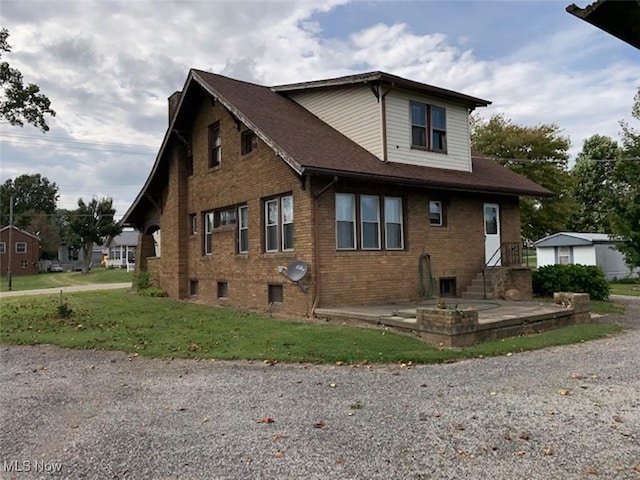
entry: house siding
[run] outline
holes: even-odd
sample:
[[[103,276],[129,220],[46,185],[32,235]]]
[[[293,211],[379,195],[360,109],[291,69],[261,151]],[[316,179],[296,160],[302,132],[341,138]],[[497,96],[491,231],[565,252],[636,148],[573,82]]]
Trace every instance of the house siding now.
[[[322,120],[379,158],[383,158],[381,111],[380,103],[371,90],[365,86],[348,87],[317,90],[306,92],[293,92],[288,96]]]
[[[40,251],[40,243],[38,239],[30,235],[25,234],[23,231],[14,228],[12,236],[12,245],[9,244],[9,227],[0,231],[0,242],[4,242],[5,246],[5,253],[0,253],[0,275],[4,277],[8,274],[7,267],[8,269],[9,255],[11,255],[11,272],[12,276],[26,275],[38,273],[38,262]],[[16,253],[15,246],[17,242],[22,242],[26,243],[26,253]],[[26,266],[22,265],[26,260]]]
[[[470,132],[467,108],[438,99],[401,91],[392,90],[386,97],[387,149],[387,161],[439,168],[467,171],[471,171]],[[411,148],[411,129],[410,104],[412,100],[446,108],[447,144],[447,153],[438,153]]]

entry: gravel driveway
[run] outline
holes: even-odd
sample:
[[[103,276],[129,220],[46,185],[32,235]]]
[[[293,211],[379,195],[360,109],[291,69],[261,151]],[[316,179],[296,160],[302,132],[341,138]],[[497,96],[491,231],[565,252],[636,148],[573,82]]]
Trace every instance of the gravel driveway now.
[[[539,351],[432,366],[319,366],[210,361],[145,359],[118,352],[65,350],[50,346],[1,346],[0,401],[2,428],[0,443],[0,478],[175,479],[518,479],[640,479],[640,329],[633,328],[614,338]],[[624,321],[636,328],[640,323],[637,303]]]

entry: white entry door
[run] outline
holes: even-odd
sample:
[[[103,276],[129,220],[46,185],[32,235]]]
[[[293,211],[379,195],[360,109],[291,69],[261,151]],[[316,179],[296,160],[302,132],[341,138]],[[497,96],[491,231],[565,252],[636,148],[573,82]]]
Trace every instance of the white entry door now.
[[[499,206],[498,204],[486,203],[484,206],[484,223],[485,245],[485,263],[491,266],[501,266],[501,256],[499,250],[501,245],[500,232],[500,217]]]

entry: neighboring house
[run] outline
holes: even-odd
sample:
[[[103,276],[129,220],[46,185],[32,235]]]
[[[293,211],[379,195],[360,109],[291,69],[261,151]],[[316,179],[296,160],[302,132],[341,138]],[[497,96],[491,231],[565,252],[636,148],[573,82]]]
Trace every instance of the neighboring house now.
[[[135,253],[138,242],[139,232],[137,231],[124,231],[115,237],[109,238],[105,244],[108,257],[105,265],[110,268],[131,268],[135,263]]]
[[[40,252],[40,240],[37,235],[25,231],[14,226],[11,231],[9,225],[0,229],[0,275],[7,276],[10,262],[11,274],[12,276],[38,273],[38,263]]]
[[[80,270],[82,267],[84,256],[82,248],[72,246],[65,244],[60,244],[58,251],[58,260],[65,270]],[[101,263],[103,247],[94,243],[92,249],[90,266],[92,267],[99,266]]]
[[[521,261],[500,254],[521,244],[519,196],[550,196],[551,192],[486,158],[470,154],[469,112],[491,102],[380,72],[270,88],[192,69],[182,90],[169,97],[169,126],[149,177],[122,222],[141,231],[136,268],[156,275],[169,296],[254,308],[272,308],[292,314],[312,314],[316,307],[420,300],[420,293],[432,285],[436,295],[460,296],[487,264],[520,265]],[[298,286],[281,273],[293,260],[305,261],[309,270]],[[530,290],[530,271],[522,287]]]
[[[640,275],[640,269],[632,271],[626,266],[622,253],[615,249],[616,241],[612,240],[608,234],[592,233],[560,232],[541,239],[535,242],[538,267],[561,264],[577,264],[601,267],[607,279],[621,278]]]
[[[640,50],[640,1],[636,0],[597,0],[583,9],[573,4],[566,7],[566,11],[577,17],[618,38]]]

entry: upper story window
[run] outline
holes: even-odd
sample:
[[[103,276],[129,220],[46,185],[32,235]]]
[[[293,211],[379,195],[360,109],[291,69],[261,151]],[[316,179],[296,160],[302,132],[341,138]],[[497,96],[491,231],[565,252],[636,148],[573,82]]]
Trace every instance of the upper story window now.
[[[293,197],[290,195],[279,197],[264,201],[265,249],[266,252],[291,251],[294,249],[294,242],[293,233],[294,224]]]
[[[243,156],[257,149],[258,147],[258,139],[255,133],[249,130],[242,132],[241,139],[241,152]]]
[[[446,132],[446,112],[445,108],[420,102],[410,101],[411,125],[411,143],[412,147],[421,148],[437,152],[446,153],[447,149]]]
[[[209,168],[219,166],[221,163],[221,134],[219,121],[209,126],[209,153],[208,164]]]
[[[358,248],[365,250],[378,250],[382,248],[389,250],[404,250],[403,201],[401,197],[394,197],[371,195],[360,195],[337,193],[335,198],[336,216],[336,249],[341,250],[354,250]],[[359,205],[358,211],[355,206]]]
[[[27,243],[25,242],[16,242],[15,247],[15,252],[19,254],[22,254],[27,252]]]

